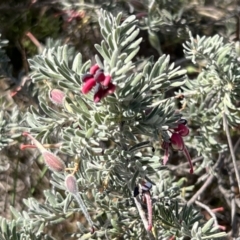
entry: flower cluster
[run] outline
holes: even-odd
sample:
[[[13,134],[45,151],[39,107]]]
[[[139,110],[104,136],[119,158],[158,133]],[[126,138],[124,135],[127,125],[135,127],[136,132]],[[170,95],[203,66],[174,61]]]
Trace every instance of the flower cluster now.
[[[90,73],[84,74],[82,78],[83,82],[82,91],[83,94],[86,94],[94,88],[94,102],[96,103],[100,101],[100,100],[108,95],[113,93],[115,91],[116,87],[111,81],[111,76],[109,75],[105,75],[103,69],[99,69],[101,68],[96,64],[90,68]]]
[[[169,157],[169,147],[171,146],[173,150],[183,151],[184,154],[186,158],[189,162],[190,166],[190,173],[193,173],[193,167],[192,163],[191,158],[187,149],[185,145],[182,137],[184,137],[188,135],[189,133],[189,128],[186,126],[187,122],[185,119],[182,119],[178,121],[178,126],[175,128],[171,130],[169,130],[172,134],[169,142],[163,142],[162,147],[165,151],[163,161],[164,166],[167,162]]]

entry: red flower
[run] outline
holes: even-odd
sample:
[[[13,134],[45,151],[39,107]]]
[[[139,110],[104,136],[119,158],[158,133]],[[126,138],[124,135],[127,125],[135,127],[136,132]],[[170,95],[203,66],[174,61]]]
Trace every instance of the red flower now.
[[[106,89],[104,90],[107,90],[107,94],[111,94],[115,91],[116,87],[116,85],[115,85],[110,82],[109,83]]]
[[[174,150],[178,150],[182,151],[184,148],[184,143],[182,137],[181,138],[180,134],[174,132],[171,137],[170,139],[171,145]]]
[[[96,103],[100,101],[104,96],[105,94],[104,90],[99,83],[96,87],[95,91],[96,89],[96,91],[94,95],[94,102]]]
[[[95,87],[94,102],[96,103],[109,94],[111,94],[115,91],[116,87],[111,81],[111,76],[107,75],[108,76],[105,76],[104,71],[96,64],[90,68],[90,74],[87,74],[83,75],[82,79],[84,83],[83,82],[82,91],[83,94],[87,94],[90,91]]]
[[[179,124],[177,128],[176,128],[173,130],[182,136],[187,136],[189,133],[189,129],[186,125],[182,124]]]
[[[109,94],[111,94],[115,91],[116,87],[115,85],[110,82],[108,87],[107,88],[103,88],[102,85],[99,84],[97,87],[97,90],[94,95],[94,102],[96,103],[100,101],[100,100]]]
[[[95,81],[98,82],[103,82],[105,80],[105,76],[102,69],[98,69],[100,70],[97,70],[94,76]]]
[[[92,74],[89,74],[87,73],[83,75],[82,80],[84,82],[85,82],[94,77]]]
[[[90,74],[94,75],[96,72],[96,71],[100,69],[100,67],[96,64],[94,65],[90,68]]]
[[[104,80],[103,85],[104,86],[109,86],[109,85],[111,82],[111,76],[109,75],[107,75]]]
[[[87,94],[96,84],[96,82],[94,78],[92,78],[88,79],[83,85],[82,88],[82,92],[83,94]]]
[[[162,147],[165,151],[163,159],[163,163],[164,165],[167,163],[169,155],[169,147],[171,146],[174,150],[183,151],[184,154],[190,165],[190,173],[193,173],[193,167],[190,155],[185,145],[182,137],[187,136],[189,133],[189,129],[184,123],[180,122],[179,123],[177,127],[178,128],[174,128],[172,134],[170,138],[170,142],[169,143],[165,142],[162,143]]]

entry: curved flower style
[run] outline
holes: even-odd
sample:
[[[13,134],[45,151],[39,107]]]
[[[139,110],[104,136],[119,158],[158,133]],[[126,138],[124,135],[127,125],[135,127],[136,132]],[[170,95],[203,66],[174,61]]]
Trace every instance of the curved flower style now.
[[[143,222],[146,230],[151,232],[153,224],[152,217],[152,201],[150,191],[152,187],[152,184],[149,182],[144,181],[137,187],[135,187],[134,192],[134,198],[135,198],[139,195],[142,202],[142,203],[146,204],[147,210],[147,214],[148,218],[147,221],[145,215],[141,214],[142,211],[140,206],[137,203],[136,198],[135,201],[136,205],[138,209]]]
[[[115,91],[116,87],[111,81],[111,76],[107,75],[105,75],[103,70],[96,64],[90,68],[90,73],[85,74],[82,79],[83,80],[82,93],[85,94],[86,94],[94,88],[95,88],[94,101],[96,103],[100,101],[100,100],[108,95],[113,93]]]
[[[169,147],[171,146],[174,150],[183,151],[184,154],[190,165],[190,173],[193,173],[193,167],[190,155],[185,145],[182,137],[187,136],[189,133],[189,129],[186,125],[186,120],[184,121],[179,121],[177,128],[174,128],[172,132],[170,129],[170,131],[172,134],[170,138],[170,142],[164,142],[162,143],[162,147],[165,151],[163,159],[163,162],[164,166],[167,162],[169,157]]]

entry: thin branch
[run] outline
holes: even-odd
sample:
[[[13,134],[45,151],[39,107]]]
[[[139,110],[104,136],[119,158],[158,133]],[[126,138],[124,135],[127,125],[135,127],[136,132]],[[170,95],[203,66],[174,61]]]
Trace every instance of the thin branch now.
[[[187,204],[188,206],[195,202],[197,198],[201,195],[212,182],[215,177],[214,175],[210,175],[206,182],[202,185],[202,186],[193,196],[188,202]]]
[[[226,134],[227,138],[230,151],[233,164],[234,168],[237,181],[238,185],[239,190],[240,188],[240,178],[238,169],[236,161],[236,159],[232,143],[232,141],[229,130],[227,119],[225,113],[223,113],[223,121]]]
[[[234,195],[235,190],[233,176],[233,175],[230,171],[229,175],[229,179],[231,188],[231,220],[232,230],[232,234],[231,232],[232,237],[237,237],[238,233],[238,227],[236,215],[236,208],[235,193]],[[231,171],[230,168],[229,170]]]
[[[204,204],[199,201],[196,200],[195,202],[196,204],[197,205],[206,210],[214,220],[215,227],[216,226],[218,226],[219,225],[215,214],[214,213],[208,206]]]
[[[171,164],[167,165],[168,169],[172,170],[172,171],[181,169],[182,168],[189,165],[189,163],[187,162],[185,162],[181,164],[176,166],[174,165],[169,165]],[[195,163],[203,159],[203,158],[201,155],[200,157],[196,157],[196,158],[192,160],[192,163]]]
[[[210,185],[213,180],[215,176],[214,175],[210,175],[212,176],[209,176],[205,183],[202,186],[194,195],[188,202],[187,204],[190,205],[196,201],[196,200],[199,196],[200,195],[204,192],[206,188]],[[222,159],[221,153],[216,163],[213,168],[213,170],[214,170],[220,166]],[[237,149],[240,143],[240,137],[234,147],[233,151],[235,152]],[[220,188],[221,193],[223,191],[225,190],[222,188]],[[228,159],[229,162],[231,158],[231,155]],[[225,195],[224,193],[223,195]],[[231,206],[230,204],[229,206]]]
[[[31,32],[27,32],[26,35],[38,49],[39,52],[42,52],[44,47],[43,46]]]
[[[192,197],[188,202],[187,204],[188,206],[195,202],[197,198],[201,195],[212,182],[215,177],[214,175],[210,175],[206,181],[202,186]],[[222,156],[223,155],[219,154],[219,157],[216,163],[213,168],[214,170],[218,167],[221,162],[222,158]]]
[[[236,216],[236,206],[235,191],[234,174],[234,173],[231,167],[229,167],[231,159],[231,155],[230,155],[225,163],[226,163],[226,168],[228,172],[230,187],[231,187],[230,190],[231,210],[231,221],[232,227],[231,236],[234,237],[238,236],[238,222]],[[240,143],[240,137],[234,147],[234,153],[238,147]]]

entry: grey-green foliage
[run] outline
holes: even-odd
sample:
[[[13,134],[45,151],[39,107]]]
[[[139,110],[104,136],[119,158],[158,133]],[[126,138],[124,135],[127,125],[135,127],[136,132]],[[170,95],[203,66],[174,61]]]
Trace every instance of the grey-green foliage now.
[[[39,234],[37,234],[33,231],[31,227],[26,226],[22,227],[18,224],[18,220],[20,219],[9,221],[11,220],[7,220],[4,218],[0,217],[0,240],[44,240],[42,239],[49,240],[54,240],[54,238],[52,238],[48,235],[43,233]],[[27,221],[26,215],[21,217],[23,219],[24,219]]]
[[[20,114],[18,109],[15,107],[12,109],[7,111],[4,107],[8,104],[4,103],[3,104],[0,110],[0,149],[1,151],[4,147],[8,146],[8,144],[14,141],[14,139],[20,136],[20,133],[15,130],[12,129],[16,128],[15,129],[19,126],[18,123],[21,118],[21,114]]]
[[[10,143],[13,142],[13,139],[18,137],[20,133],[16,133],[13,129],[13,128],[18,126],[18,123],[21,117],[20,118],[21,115],[18,110],[17,107],[11,108],[9,103],[5,98],[5,94],[1,94],[0,99],[0,147],[0,151]],[[4,47],[7,45],[8,41],[6,40],[2,40],[1,37],[1,33],[0,36],[0,81],[3,81],[3,78],[6,77],[8,65],[9,60],[5,52]]]
[[[142,223],[130,197],[126,197],[124,190],[118,188],[101,192],[98,190],[101,186],[92,181],[94,175],[92,169],[88,169],[92,171],[86,171],[84,178],[81,178],[81,174],[77,173],[78,182],[81,189],[83,199],[91,214],[94,222],[97,229],[94,235],[90,235],[87,228],[81,222],[77,222],[79,233],[64,233],[63,237],[71,236],[80,239],[95,239],[107,236],[111,239],[120,235],[125,239],[147,239],[146,231],[141,227]],[[155,177],[160,176],[161,181],[157,182],[153,189],[154,215],[154,231],[156,239],[164,239],[174,235],[177,237],[186,236],[193,237],[193,239],[213,239],[218,237],[224,236],[224,232],[216,234],[217,227],[213,228],[213,221],[210,220],[206,223],[200,221],[202,217],[199,212],[181,202],[178,198],[181,181],[175,183],[174,188],[172,179],[169,175],[169,171],[164,170],[160,170]],[[44,194],[46,198],[45,202],[41,204],[33,197],[23,201],[29,211],[20,213],[12,207],[11,210],[16,219],[16,225],[20,228],[31,229],[38,237],[43,233],[44,227],[55,224],[59,224],[70,217],[75,213],[82,210],[73,199],[71,195],[66,192],[66,195],[58,191],[65,190],[64,183],[64,174],[54,173],[51,183],[55,188],[55,190],[45,190]],[[114,201],[117,197],[119,201]]]
[[[203,222],[199,222],[199,217],[195,210],[185,205],[175,196],[179,195],[178,188],[173,187],[174,179],[161,166],[160,157],[147,150],[152,146],[151,142],[159,143],[162,139],[167,138],[167,129],[175,127],[182,114],[175,113],[175,103],[172,98],[166,99],[165,92],[177,86],[183,85],[185,80],[185,70],[181,70],[170,63],[169,56],[163,55],[154,63],[151,58],[143,67],[137,65],[134,61],[141,39],[136,39],[139,31],[135,17],[131,16],[122,22],[120,13],[116,18],[103,10],[99,20],[103,41],[96,47],[101,56],[96,56],[96,62],[104,69],[104,73],[112,75],[112,81],[117,87],[115,93],[102,99],[100,103],[94,103],[92,92],[84,96],[81,91],[83,74],[87,72],[91,64],[90,60],[84,63],[80,53],[76,54],[73,61],[69,60],[68,46],[63,46],[45,49],[43,53],[30,60],[33,82],[47,81],[50,87],[58,88],[65,92],[66,96],[62,106],[54,106],[50,103],[48,93],[39,95],[39,105],[41,110],[31,107],[25,116],[25,122],[33,135],[44,143],[54,141],[63,143],[60,149],[61,153],[79,162],[79,170],[76,174],[83,199],[90,212],[96,225],[96,232],[91,236],[79,222],[79,231],[83,238],[89,238],[94,239],[106,237],[112,239],[118,237],[125,239],[145,239],[149,237],[154,237],[152,233],[147,233],[142,226],[142,223],[132,199],[132,191],[140,179],[147,179],[154,183],[153,194],[155,201],[153,214],[155,238],[160,239],[165,235],[191,236],[197,239],[211,239],[215,237],[208,237],[211,226],[203,231],[197,226],[203,226]],[[31,198],[24,201],[28,208],[28,212],[17,213],[15,209],[11,209],[17,219],[18,227],[22,228],[26,227],[39,234],[49,224],[57,224],[80,210],[65,190],[64,180],[66,174],[54,173],[52,182],[55,191],[45,191],[46,200],[43,205]],[[169,201],[168,205],[160,203],[162,199]],[[167,223],[170,227],[164,228]]]
[[[223,124],[223,112],[227,117],[228,123],[233,126],[238,125],[240,120],[238,102],[239,102],[240,86],[239,82],[240,78],[240,68],[238,56],[235,45],[227,42],[223,38],[218,35],[211,37],[201,37],[197,36],[195,39],[190,33],[190,41],[187,41],[184,45],[186,58],[190,59],[193,63],[200,71],[200,73],[194,81],[189,79],[183,88],[185,97],[184,104],[186,103],[186,113],[194,126],[198,129],[199,134],[195,139],[195,144],[198,148],[197,150],[204,153],[212,158],[214,152],[225,151],[227,146],[219,141],[219,132],[221,131]]]

